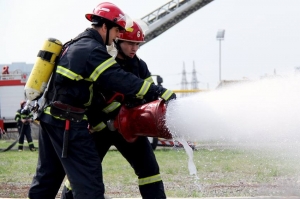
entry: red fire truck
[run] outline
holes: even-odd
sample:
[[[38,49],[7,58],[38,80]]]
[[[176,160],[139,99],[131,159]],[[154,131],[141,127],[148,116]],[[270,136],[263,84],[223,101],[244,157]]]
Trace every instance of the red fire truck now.
[[[2,72],[0,75],[0,133],[3,133],[12,128],[16,128],[16,122],[14,119],[16,111],[20,108],[20,101],[25,99],[24,92],[24,86],[26,82],[27,78],[27,73],[24,73],[20,70],[15,70],[12,72],[6,72],[6,68],[8,68],[8,66],[3,66],[2,68]]]

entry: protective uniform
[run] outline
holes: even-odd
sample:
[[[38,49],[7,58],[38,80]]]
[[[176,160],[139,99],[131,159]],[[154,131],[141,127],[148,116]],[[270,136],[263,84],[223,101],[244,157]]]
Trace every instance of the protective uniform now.
[[[159,168],[156,158],[150,143],[147,137],[142,136],[132,143],[126,141],[118,131],[111,131],[103,125],[97,125],[104,127],[97,132],[92,133],[101,159],[102,160],[111,146],[114,145],[123,156],[130,164],[138,177],[138,183],[140,192],[143,199],[162,199],[166,198],[164,190],[164,186],[160,175]],[[120,54],[121,53],[125,59],[115,58],[118,63],[124,70],[133,74],[139,78],[143,79],[153,85],[153,80],[146,64],[143,60],[136,56],[136,55],[132,58],[127,57],[122,51],[119,45],[120,41],[117,44]],[[142,42],[144,39],[142,32],[138,33],[140,29],[135,22],[131,32],[122,34],[119,40],[121,40],[135,42]],[[122,102],[131,106],[138,105],[142,103],[146,103],[157,99],[157,97],[149,96],[142,100],[134,99],[126,95],[125,98]],[[67,180],[60,199],[73,199],[72,192],[72,188]],[[116,108],[111,111],[105,113],[110,115],[105,118],[110,119],[114,118],[120,107],[115,105]],[[98,118],[101,111],[96,111],[95,115],[91,115],[92,118]],[[140,34],[140,37],[131,36]],[[121,100],[115,100],[115,104]],[[110,94],[105,95],[105,92],[101,92],[106,96]],[[93,126],[98,122],[95,122]]]
[[[159,168],[156,158],[151,145],[147,137],[141,136],[134,142],[130,143],[125,140],[119,132],[115,131],[111,132],[106,127],[106,132],[97,132],[93,133],[100,156],[103,159],[105,155],[111,146],[114,145],[123,156],[130,164],[138,177],[138,184],[141,195],[143,199],[162,199],[166,197],[162,180],[160,175]],[[121,65],[123,69],[134,74],[139,77],[153,83],[153,81],[148,70],[146,63],[140,59],[135,56],[132,60],[123,60],[116,58],[117,62]],[[133,100],[125,98],[125,103],[135,104],[135,102],[130,102]],[[144,103],[154,100],[150,99],[143,102]]]
[[[166,89],[158,87],[140,79],[130,73],[125,72],[107,52],[104,42],[100,34],[95,29],[89,28],[79,35],[79,39],[65,48],[61,56],[54,74],[54,84],[52,84],[46,97],[48,104],[39,118],[41,127],[39,139],[39,159],[36,173],[29,191],[29,199],[54,199],[66,174],[67,174],[73,193],[75,199],[84,199],[88,198],[99,199],[104,199],[104,187],[102,177],[101,159],[100,159],[96,149],[95,143],[87,128],[89,122],[87,114],[91,108],[91,105],[95,98],[94,94],[95,88],[100,89],[115,91],[134,98],[138,98],[142,99],[149,96],[164,96],[167,101],[173,94]],[[124,13],[115,13],[117,7],[110,3],[106,2],[98,5],[94,11],[94,15],[86,15],[87,19],[94,21],[93,16],[101,16],[103,12],[110,12],[116,16],[112,18],[115,25],[111,26],[118,26],[125,28],[120,21],[124,20]],[[102,20],[109,18],[103,14]],[[67,149],[67,155],[64,153]]]
[[[29,148],[31,151],[35,151],[35,149],[33,141],[31,134],[31,128],[30,123],[33,119],[33,115],[31,112],[27,111],[22,111],[23,108],[26,102],[25,101],[21,101],[20,106],[21,104],[21,108],[17,110],[16,114],[15,115],[15,119],[17,122],[17,126],[19,134],[18,150],[21,151],[23,151],[24,139],[24,137],[26,137],[29,147]],[[22,121],[22,120],[27,120],[23,122]]]

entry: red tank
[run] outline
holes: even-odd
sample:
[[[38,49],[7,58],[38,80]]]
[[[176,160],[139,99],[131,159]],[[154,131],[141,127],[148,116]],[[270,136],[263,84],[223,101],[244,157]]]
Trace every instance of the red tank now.
[[[134,142],[138,136],[155,137],[170,139],[172,136],[168,129],[165,125],[165,121],[166,105],[162,100],[157,100],[152,102],[145,104],[132,108],[127,108],[129,107],[122,106],[119,113],[114,122],[114,127],[118,129],[118,130],[122,135],[128,142]]]

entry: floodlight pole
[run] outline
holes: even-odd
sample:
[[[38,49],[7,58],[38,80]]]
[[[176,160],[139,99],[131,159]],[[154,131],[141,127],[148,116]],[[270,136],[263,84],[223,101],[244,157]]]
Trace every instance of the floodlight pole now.
[[[221,75],[221,42],[224,38],[225,34],[225,30],[223,29],[219,29],[221,30],[218,30],[216,39],[219,40],[219,81],[221,84],[221,78],[222,80]]]
[[[219,40],[219,82],[221,82],[221,40]]]

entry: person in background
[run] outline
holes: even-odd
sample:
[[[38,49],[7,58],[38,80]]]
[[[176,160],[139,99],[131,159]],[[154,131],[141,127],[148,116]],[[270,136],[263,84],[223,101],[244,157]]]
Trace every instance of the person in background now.
[[[138,178],[138,184],[141,195],[143,199],[162,199],[166,198],[163,182],[160,175],[159,168],[156,158],[151,145],[147,137],[141,135],[135,142],[131,143],[127,142],[118,131],[110,131],[107,127],[99,131],[91,130],[101,159],[102,160],[111,146],[114,145],[123,156],[130,164],[134,170]],[[137,22],[133,22],[133,26],[126,29],[126,32],[120,34],[120,38],[116,41],[117,53],[116,60],[124,70],[131,73],[140,78],[152,84],[154,83],[146,63],[136,55],[139,48],[140,43],[144,42],[144,34],[142,29]],[[119,111],[121,103],[131,104],[130,106],[140,105],[142,103],[150,102],[158,98],[152,98],[144,99],[143,102],[140,100],[129,98],[125,96],[125,100],[111,100],[116,108],[115,109],[107,108],[112,105],[112,103],[107,105],[103,110],[96,111],[92,118],[99,118],[99,112],[107,114],[107,119],[113,119]],[[61,199],[73,199],[72,188],[68,180],[66,180],[64,188],[62,192]],[[110,112],[104,111],[106,110],[113,110]],[[108,96],[114,96],[113,94]]]
[[[18,149],[19,152],[23,151],[24,139],[26,137],[29,147],[30,150],[32,151],[36,151],[36,149],[34,146],[34,145],[31,133],[31,128],[30,124],[33,120],[33,115],[30,111],[26,110],[27,111],[22,111],[26,103],[26,101],[22,100],[20,103],[20,109],[18,109],[15,115],[15,119],[17,122],[17,126],[19,134]]]
[[[9,74],[9,66],[3,66],[2,70],[2,74]]]
[[[163,100],[168,101],[176,97],[172,91],[155,85],[141,79],[130,73],[124,71],[111,55],[108,54],[106,47],[112,44],[113,40],[119,37],[121,32],[125,31],[127,25],[128,19],[122,10],[112,3],[106,2],[102,2],[94,9],[92,14],[86,14],[85,17],[92,23],[92,27],[87,29],[76,37],[71,42],[64,46],[55,71],[53,74],[53,80],[50,84],[49,89],[45,97],[46,104],[38,118],[40,122],[39,147],[39,159],[36,172],[33,179],[28,195],[28,199],[51,199],[55,198],[65,176],[67,176],[73,191],[73,195],[75,199],[104,199],[104,193],[105,191],[103,183],[101,161],[94,140],[87,127],[91,119],[89,112],[93,111],[94,106],[100,107],[108,101],[104,98],[98,98],[97,94],[101,91],[114,91],[133,98],[144,99],[154,97],[161,97]],[[95,102],[100,104],[91,106]]]

